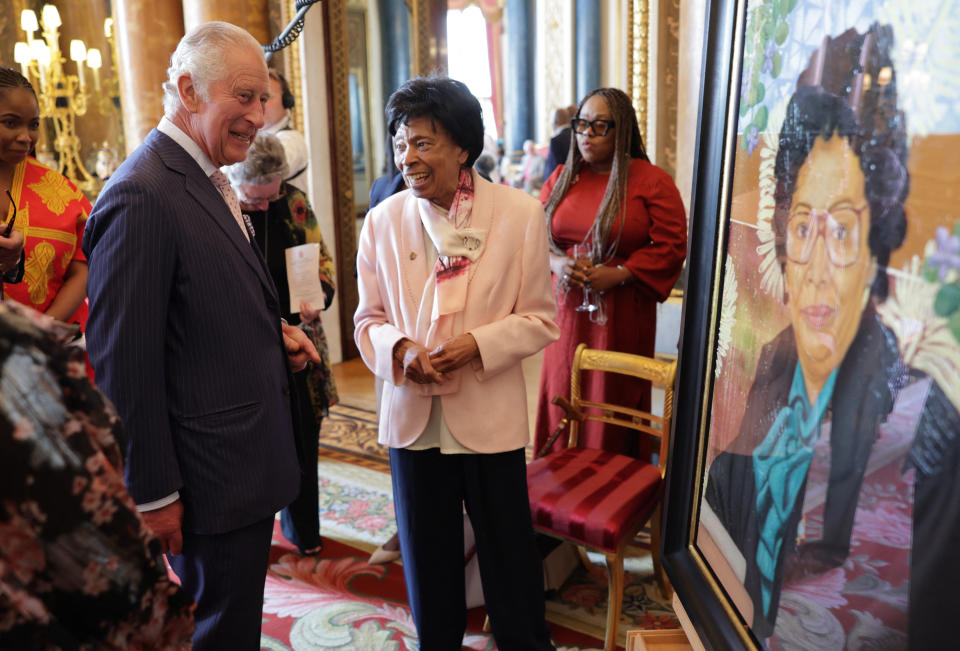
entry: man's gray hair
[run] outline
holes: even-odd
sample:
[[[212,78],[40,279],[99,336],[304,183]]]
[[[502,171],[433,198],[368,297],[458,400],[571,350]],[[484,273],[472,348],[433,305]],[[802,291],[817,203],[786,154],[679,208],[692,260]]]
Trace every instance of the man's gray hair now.
[[[211,83],[227,77],[231,59],[230,51],[238,46],[261,47],[255,38],[242,28],[226,22],[212,21],[196,26],[182,38],[171,57],[167,73],[167,79],[163,84],[163,100],[164,114],[170,119],[182,105],[180,101],[177,82],[179,77],[185,74],[190,75],[202,99],[208,102]]]
[[[263,185],[279,179],[287,178],[289,169],[286,160],[283,146],[278,138],[272,134],[261,131],[256,137],[249,148],[246,159],[225,168],[225,172],[233,186],[247,185]]]

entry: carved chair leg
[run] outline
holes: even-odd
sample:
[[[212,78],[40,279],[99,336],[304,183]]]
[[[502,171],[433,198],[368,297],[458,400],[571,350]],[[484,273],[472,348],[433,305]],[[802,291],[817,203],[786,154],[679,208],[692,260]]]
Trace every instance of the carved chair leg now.
[[[591,561],[589,557],[587,549],[581,545],[576,545],[576,549],[581,561],[582,565],[586,568],[596,567],[596,564]]]
[[[651,529],[651,551],[656,582],[664,599],[671,600],[673,591],[660,559],[661,554],[662,518],[662,506],[658,505],[654,513],[650,523]]]
[[[617,644],[617,635],[622,605],[624,581],[623,558],[623,551],[619,553],[606,555],[609,578],[609,584],[607,610],[607,619],[604,651],[615,651]]]

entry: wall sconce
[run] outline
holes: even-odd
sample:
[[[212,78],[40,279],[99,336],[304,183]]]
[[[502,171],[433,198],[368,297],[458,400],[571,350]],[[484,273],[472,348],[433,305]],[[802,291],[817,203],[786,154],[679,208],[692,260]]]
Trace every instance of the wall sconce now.
[[[101,89],[100,69],[103,61],[99,50],[93,48],[87,49],[82,40],[74,39],[69,43],[69,58],[76,66],[76,74],[68,74],[65,69],[66,60],[62,55],[59,44],[59,28],[62,24],[59,12],[54,4],[44,4],[39,23],[34,10],[26,9],[21,13],[20,25],[26,36],[25,41],[15,43],[14,59],[20,66],[22,74],[31,82],[37,94],[41,116],[53,120],[55,131],[53,146],[58,155],[58,170],[85,192],[95,193],[99,184],[86,168],[80,155],[80,141],[76,133],[76,117],[85,115],[87,111],[88,92],[85,68],[91,68],[95,92]],[[33,37],[39,29],[43,38]],[[95,96],[103,103],[99,91]],[[108,104],[112,105],[112,98],[106,98]]]

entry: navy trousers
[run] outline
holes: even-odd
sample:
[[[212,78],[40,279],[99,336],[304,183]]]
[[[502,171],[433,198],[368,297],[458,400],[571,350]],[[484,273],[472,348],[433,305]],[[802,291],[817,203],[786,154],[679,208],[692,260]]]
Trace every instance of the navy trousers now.
[[[545,619],[542,563],[534,537],[527,494],[525,461],[523,450],[492,454],[441,454],[438,449],[419,451],[390,448],[390,458],[395,508],[409,602],[419,637],[421,651],[459,651],[466,625],[464,570],[463,513],[464,504],[474,528],[483,592],[494,636],[500,651],[545,651],[553,649]]]
[[[167,558],[172,568],[181,580],[183,588],[192,595],[197,605],[195,616],[194,651],[247,650],[259,650],[264,586],[269,560],[270,544],[274,521],[274,516],[238,530],[220,534],[206,535],[183,532],[183,554],[175,556],[167,553]]]
[[[284,536],[302,552],[322,546],[320,531],[318,480],[319,425],[313,410],[305,372],[295,373],[293,382],[296,393],[295,409],[299,412],[294,416],[296,443],[301,464],[300,491],[297,498],[288,506],[281,511],[281,527]]]

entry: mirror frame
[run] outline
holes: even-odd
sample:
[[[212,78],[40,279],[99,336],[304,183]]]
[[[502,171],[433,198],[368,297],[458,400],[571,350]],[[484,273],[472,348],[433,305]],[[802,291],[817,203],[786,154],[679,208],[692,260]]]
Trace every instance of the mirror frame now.
[[[353,338],[353,318],[359,299],[355,275],[355,262],[357,247],[355,198],[353,188],[353,156],[351,140],[348,75],[346,2],[323,2],[323,28],[326,36],[325,57],[328,102],[330,119],[328,135],[331,153],[330,161],[336,240],[336,251],[340,323],[343,362],[360,355]],[[446,56],[443,32],[436,36],[434,26],[445,17],[446,0],[406,0],[411,12],[413,59],[413,75],[423,74],[437,66],[438,53]]]

